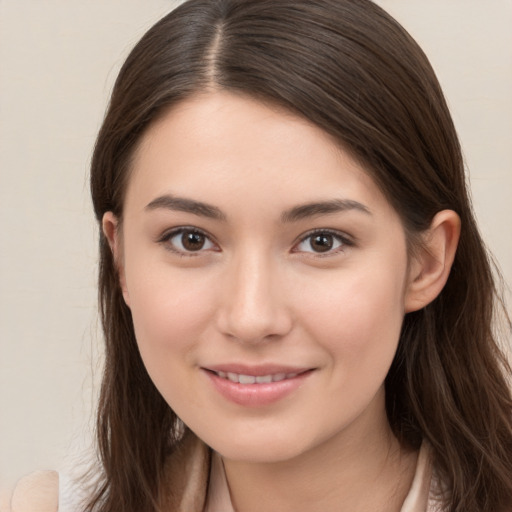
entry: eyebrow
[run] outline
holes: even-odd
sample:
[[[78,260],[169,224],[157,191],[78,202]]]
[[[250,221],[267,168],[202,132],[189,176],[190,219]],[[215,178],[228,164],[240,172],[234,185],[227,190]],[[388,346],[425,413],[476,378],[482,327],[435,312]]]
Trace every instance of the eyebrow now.
[[[294,222],[316,216],[355,210],[366,214],[371,215],[371,211],[366,206],[359,202],[347,199],[334,199],[332,200],[308,203],[294,207],[284,212],[281,217],[281,221],[284,223]]]
[[[333,200],[314,202],[296,206],[282,213],[281,218],[281,222],[286,223],[296,222],[310,217],[354,210],[370,215],[370,211],[366,206],[359,202],[347,199],[333,199]],[[144,209],[148,211],[155,210],[161,208],[176,211],[180,211],[221,221],[226,221],[227,217],[218,207],[202,202],[186,198],[178,197],[167,194],[158,197],[151,201]]]
[[[193,214],[200,216],[222,221],[226,221],[226,215],[218,208],[203,202],[185,198],[177,197],[170,195],[162,195],[151,201],[144,209],[149,211],[161,208],[176,211],[180,211]]]

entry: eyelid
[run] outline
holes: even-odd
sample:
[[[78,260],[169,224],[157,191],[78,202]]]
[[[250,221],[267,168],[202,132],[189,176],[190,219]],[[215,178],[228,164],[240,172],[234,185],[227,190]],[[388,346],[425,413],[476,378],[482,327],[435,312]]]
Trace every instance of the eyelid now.
[[[214,237],[204,230],[195,226],[187,225],[183,226],[178,226],[165,231],[156,239],[157,243],[163,244],[167,250],[181,256],[199,256],[205,252],[212,251],[220,252],[220,248]],[[217,249],[200,249],[196,251],[184,251],[172,246],[169,242],[172,238],[185,232],[191,232],[200,234],[209,240]]]
[[[351,236],[344,232],[329,228],[316,228],[300,235],[293,244],[292,252],[300,253],[313,254],[317,257],[325,257],[334,255],[344,251],[347,247],[352,247],[356,245],[356,240]],[[324,252],[302,251],[294,250],[297,246],[316,234],[325,234],[333,236],[341,242],[342,246],[338,248]]]
[[[163,232],[157,239],[157,243],[165,244],[167,250],[182,256],[198,256],[207,251],[212,251],[220,252],[220,248],[214,237],[204,230],[195,226],[188,225],[171,228]],[[322,257],[331,256],[343,251],[348,247],[353,247],[356,243],[354,238],[346,233],[332,228],[316,228],[300,235],[293,244],[292,248],[292,252],[299,253],[310,253],[315,255],[315,257]],[[198,233],[208,239],[215,247],[214,249],[200,249],[196,251],[184,251],[172,246],[168,243],[172,238],[187,231]],[[341,248],[337,248],[325,252],[303,251],[296,250],[297,246],[316,234],[326,234],[332,236],[342,243]]]

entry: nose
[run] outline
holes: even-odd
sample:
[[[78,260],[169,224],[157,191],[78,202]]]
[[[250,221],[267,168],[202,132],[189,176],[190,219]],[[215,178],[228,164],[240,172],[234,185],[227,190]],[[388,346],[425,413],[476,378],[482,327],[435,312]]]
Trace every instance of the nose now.
[[[253,253],[235,259],[226,271],[223,287],[221,303],[217,312],[218,328],[224,335],[243,343],[253,344],[277,339],[287,334],[292,329],[292,317],[285,299],[284,281],[277,265],[272,263],[271,259],[268,255]]]

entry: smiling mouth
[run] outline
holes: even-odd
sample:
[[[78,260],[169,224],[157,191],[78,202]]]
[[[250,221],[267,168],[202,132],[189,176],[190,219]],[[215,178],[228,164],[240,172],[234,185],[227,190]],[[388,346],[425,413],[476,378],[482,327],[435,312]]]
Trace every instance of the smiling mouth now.
[[[286,380],[292,379],[313,371],[312,369],[298,371],[291,373],[277,372],[279,373],[270,373],[266,375],[253,375],[242,373],[228,372],[220,370],[214,370],[208,369],[207,371],[212,374],[223,379],[227,380],[236,384],[248,385],[253,384],[270,384],[274,382],[280,382]]]
[[[314,372],[316,368],[297,368],[272,365],[249,366],[234,364],[226,364],[226,365],[210,368],[203,367],[202,370],[208,375],[213,386],[224,398],[231,402],[244,407],[265,407],[277,402],[294,392],[304,385],[310,375]]]
[[[243,385],[258,384],[268,384],[274,382],[279,382],[288,379],[294,378],[305,372],[287,373],[279,373],[264,375],[258,375],[258,376],[219,371],[211,371],[216,375],[221,378],[228,380],[234,383],[238,383]]]

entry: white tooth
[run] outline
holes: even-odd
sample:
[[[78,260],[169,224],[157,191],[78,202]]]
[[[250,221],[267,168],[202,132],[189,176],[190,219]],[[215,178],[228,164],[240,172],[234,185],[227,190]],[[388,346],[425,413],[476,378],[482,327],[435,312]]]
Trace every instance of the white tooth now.
[[[247,375],[240,374],[239,376],[239,380],[240,384],[252,384],[256,383],[256,377]]]
[[[238,374],[230,372],[227,372],[227,377],[230,381],[238,383],[239,382],[239,378]]]
[[[256,382],[259,383],[271,383],[272,381],[272,375],[267,375],[263,376],[257,376],[256,378]]]
[[[297,373],[289,373],[291,374],[287,374],[286,377],[288,379],[296,377],[299,374]]]
[[[222,378],[226,378],[227,377],[227,373],[222,371],[218,371],[217,374],[218,376]]]
[[[282,373],[277,373],[279,374],[274,374],[272,377],[272,381],[275,382],[281,381],[285,379],[286,378],[286,374]]]

